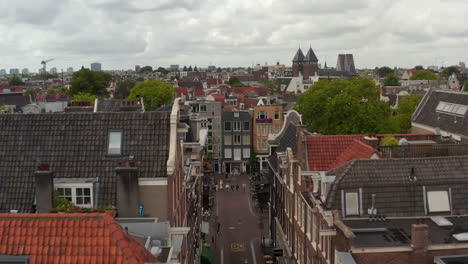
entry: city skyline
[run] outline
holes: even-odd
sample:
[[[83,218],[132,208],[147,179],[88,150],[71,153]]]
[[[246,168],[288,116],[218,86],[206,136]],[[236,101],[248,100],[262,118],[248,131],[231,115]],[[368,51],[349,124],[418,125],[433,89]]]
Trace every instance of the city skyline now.
[[[0,45],[1,68],[28,68],[34,71],[41,67],[40,60],[56,58],[49,66],[59,69],[89,67],[92,62],[101,62],[103,70],[133,69],[135,65],[146,65],[167,67],[172,64],[206,67],[210,65],[225,67],[249,66],[253,64],[280,63],[291,66],[292,55],[299,46],[307,50],[311,45],[321,64],[335,65],[338,54],[354,53],[356,68],[371,68],[383,66],[413,67],[417,65],[450,66],[467,59],[463,52],[468,42],[468,25],[462,23],[468,3],[460,0],[398,1],[357,0],[353,1],[335,0],[326,2],[297,0],[285,3],[278,1],[204,1],[200,0],[150,2],[113,0],[87,1],[61,1],[42,0],[36,5],[30,5],[23,2],[5,2],[0,4],[0,32],[5,40]]]

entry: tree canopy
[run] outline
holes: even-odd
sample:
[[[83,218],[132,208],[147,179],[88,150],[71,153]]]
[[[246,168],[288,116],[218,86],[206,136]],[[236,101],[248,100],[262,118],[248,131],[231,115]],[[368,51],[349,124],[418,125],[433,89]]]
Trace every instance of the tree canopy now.
[[[230,85],[232,87],[246,87],[246,85],[242,83],[239,79],[235,77],[231,77],[226,84]]]
[[[82,92],[77,94],[73,97],[73,101],[76,102],[81,102],[86,101],[91,103],[91,105],[94,105],[95,101],[97,97],[96,95],[88,93]]]
[[[115,92],[114,97],[118,99],[122,99],[126,98],[130,95],[130,91],[137,83],[137,81],[130,79],[126,79],[128,80],[122,80],[117,82],[116,84],[116,88]]]
[[[184,66],[183,69],[184,72],[187,71],[187,66]]]
[[[168,74],[169,72],[170,71],[162,67],[157,67],[159,68],[155,71],[158,72],[159,72],[163,74]]]
[[[130,91],[129,99],[134,99],[139,97],[143,98],[145,106],[145,110],[149,111],[154,110],[158,108],[163,105],[172,103],[174,99],[175,90],[172,84],[167,84],[159,80],[151,80],[147,81],[141,82],[134,86]]]
[[[437,80],[438,78],[436,74],[430,71],[424,70],[417,72],[409,78],[411,79],[409,80]]]
[[[187,70],[188,71],[190,72],[193,71],[192,66],[190,65]]]
[[[195,73],[196,72],[198,72],[198,69],[196,65],[194,68]]]
[[[377,73],[381,78],[385,77],[391,73],[394,73],[394,70],[387,66],[382,66],[384,67],[378,68],[376,70]]]
[[[393,132],[398,133],[409,133],[411,129],[411,118],[416,108],[422,99],[423,95],[413,94],[405,96],[399,101],[398,106],[396,110],[396,114],[392,118],[392,122]]]
[[[100,71],[92,71],[83,67],[81,70],[73,74],[73,80],[70,82],[71,86],[70,91],[73,96],[80,93],[87,93],[100,96],[105,95],[107,92],[106,88],[108,87],[111,79],[111,75],[107,73]]]
[[[385,77],[384,82],[384,86],[400,86],[399,78],[393,73],[391,73]]]
[[[443,77],[447,78],[453,74],[453,73],[457,73],[456,74],[460,72],[457,66],[451,66],[446,68],[439,74]]]
[[[278,94],[280,93],[280,89],[279,85],[276,81],[272,80],[263,80],[262,82],[261,80],[261,85],[264,87],[268,88],[268,92],[271,94]]]
[[[413,68],[416,70],[424,70],[424,67],[420,65],[418,65]]]
[[[308,125],[309,131],[324,134],[349,134],[372,133],[387,133],[391,132],[390,116],[391,112],[389,105],[379,100],[379,90],[374,81],[366,78],[357,78],[352,80],[346,80],[320,81],[309,88],[306,92],[299,96],[296,108],[302,115],[304,123]]]
[[[143,68],[142,66],[138,72],[141,73],[152,72],[153,70],[154,69],[150,66],[144,66]]]
[[[468,91],[468,81],[465,81],[464,84],[463,91]]]
[[[23,85],[25,84],[19,76],[15,75],[11,77],[8,81],[9,86],[16,86]]]

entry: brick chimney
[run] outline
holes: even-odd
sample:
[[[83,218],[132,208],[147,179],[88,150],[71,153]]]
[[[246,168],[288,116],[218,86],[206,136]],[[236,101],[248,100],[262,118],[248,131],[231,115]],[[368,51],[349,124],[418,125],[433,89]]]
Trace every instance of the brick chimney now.
[[[49,213],[53,207],[53,198],[54,194],[53,179],[53,174],[49,168],[49,164],[40,164],[34,174],[35,178],[36,190],[36,207],[37,213]]]
[[[115,170],[117,174],[117,207],[120,217],[135,217],[139,215],[139,206],[140,202],[139,195],[139,187],[138,183],[139,175],[139,171],[136,166],[134,161],[119,161],[117,166]]]
[[[416,224],[413,224],[411,228],[411,245],[413,249],[412,259],[411,263],[416,264],[423,264],[428,263],[427,258],[428,260],[428,255],[427,255],[429,243],[430,243],[429,236],[429,228],[424,219],[416,220]]]
[[[379,140],[376,136],[375,134],[370,134],[366,136],[364,136],[363,141],[366,144],[371,146],[375,148],[376,147],[380,144]]]

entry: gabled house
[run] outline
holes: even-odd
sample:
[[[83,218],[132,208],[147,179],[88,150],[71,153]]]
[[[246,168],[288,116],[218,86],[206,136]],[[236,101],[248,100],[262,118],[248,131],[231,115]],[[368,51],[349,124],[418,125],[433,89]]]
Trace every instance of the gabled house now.
[[[222,172],[226,172],[235,174],[249,172],[249,160],[251,156],[252,148],[252,117],[250,113],[246,111],[236,111],[230,112],[225,110],[222,114],[222,122],[221,126],[222,132],[222,145],[223,153]]]
[[[414,113],[412,117],[412,131],[415,133],[436,133],[446,137],[450,137],[462,143],[468,142],[468,92],[454,91],[431,90],[424,96]]]
[[[159,263],[156,257],[151,254],[143,245],[134,238],[110,216],[104,213],[91,213],[87,214],[79,213],[71,214],[0,214],[0,224],[2,231],[0,235],[0,263],[28,263],[32,264],[41,263],[123,263],[133,264]]]
[[[0,115],[0,212],[9,212],[13,210],[23,213],[47,213],[52,209],[54,196],[62,197],[81,207],[115,206],[120,217],[133,217],[142,216],[157,217],[162,221],[169,221],[172,227],[187,227],[185,188],[183,184],[184,175],[181,143],[179,139],[179,99],[177,99],[169,111],[141,112],[79,112],[56,114],[28,114]],[[179,261],[183,263],[187,262],[187,245],[184,241]]]

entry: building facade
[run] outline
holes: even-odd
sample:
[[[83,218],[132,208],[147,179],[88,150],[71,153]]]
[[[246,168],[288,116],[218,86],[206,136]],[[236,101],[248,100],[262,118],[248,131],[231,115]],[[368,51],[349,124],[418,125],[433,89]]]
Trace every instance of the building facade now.
[[[343,71],[353,73],[355,72],[355,68],[353,54],[339,54],[338,56],[336,68],[337,71]]]
[[[303,80],[307,80],[310,76],[315,76],[319,69],[318,62],[318,60],[312,48],[309,48],[308,52],[307,52],[306,56],[304,56],[302,50],[299,48],[295,55],[293,59],[293,65],[292,67],[293,77],[303,76]]]
[[[102,64],[97,62],[93,63],[91,63],[91,70],[94,71],[101,71],[102,69]]]
[[[234,173],[234,174],[246,172],[249,170],[249,161],[252,150],[252,117],[250,113],[246,111],[235,111],[231,112],[225,111],[222,114],[222,142],[223,156],[222,171],[229,173]]]
[[[268,139],[270,135],[275,135],[279,133],[283,125],[284,120],[283,109],[283,105],[262,105],[260,106],[254,106],[253,115],[253,129],[252,133],[253,137],[253,149],[256,154],[258,162],[259,162],[260,170],[267,169],[268,171],[268,167],[266,163],[269,156],[269,148]]]

